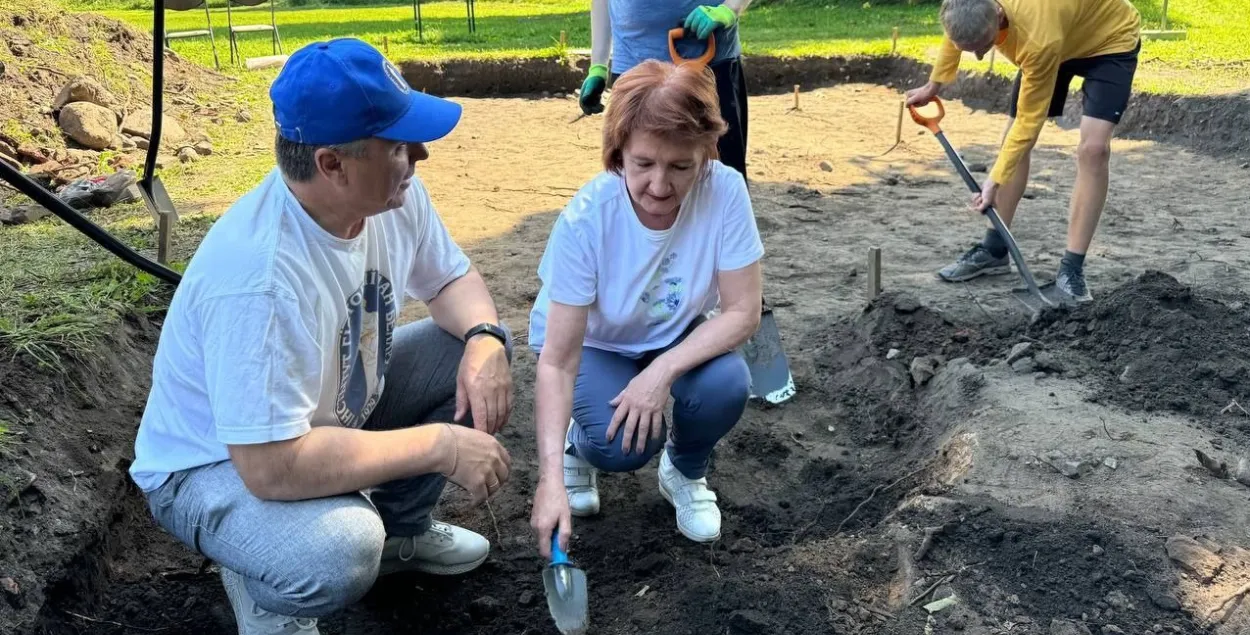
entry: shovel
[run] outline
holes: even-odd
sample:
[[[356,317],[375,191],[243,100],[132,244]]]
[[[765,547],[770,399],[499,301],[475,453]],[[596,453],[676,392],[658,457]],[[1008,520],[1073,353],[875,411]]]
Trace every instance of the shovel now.
[[[1049,297],[1039,288],[1026,263],[1011,233],[992,206],[983,211],[989,218],[996,231],[1006,244],[1017,269],[1027,286],[1023,289],[1012,289],[1012,295],[1023,304],[1036,316],[1043,308],[1058,306],[1063,301]],[[912,118],[916,123],[930,130],[941,144],[947,155],[966,184],[973,193],[981,193],[981,188],[962,159],[948,141],[939,125],[945,114],[943,102],[935,96],[934,100],[939,112],[933,117],[922,116],[914,106],[908,106]],[[1047,285],[1057,297],[1062,293],[1052,282]]]
[[[795,394],[796,390],[784,351],[781,345],[781,338],[771,307],[762,299],[761,319],[756,332],[742,347],[741,351],[750,371],[751,377],[750,397],[764,400],[773,404],[779,404],[788,400]],[[716,44],[714,35],[709,34],[706,50],[699,57],[690,59],[681,57],[677,50],[676,42],[685,36],[685,28],[679,27],[669,30],[669,52],[674,64],[689,64],[706,66],[715,55]]]
[[[567,556],[560,548],[558,534],[553,534],[551,547],[552,559],[543,572],[543,580],[549,611],[561,635],[586,635],[588,627],[588,604],[587,583],[584,571],[572,566]]]

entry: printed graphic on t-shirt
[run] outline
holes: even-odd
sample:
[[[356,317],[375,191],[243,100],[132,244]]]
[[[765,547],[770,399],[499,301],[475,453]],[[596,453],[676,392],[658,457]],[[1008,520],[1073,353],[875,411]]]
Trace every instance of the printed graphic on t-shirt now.
[[[347,299],[348,316],[340,332],[340,382],[336,402],[336,414],[344,427],[359,428],[368,419],[380,396],[379,387],[385,375],[392,351],[393,333],[397,317],[393,284],[376,270],[368,270],[365,284]]]
[[[640,302],[647,306],[648,327],[656,326],[665,323],[673,317],[681,306],[685,290],[682,277],[676,276],[667,276],[677,258],[677,253],[671,253],[664,258],[649,282],[646,289],[640,297]]]

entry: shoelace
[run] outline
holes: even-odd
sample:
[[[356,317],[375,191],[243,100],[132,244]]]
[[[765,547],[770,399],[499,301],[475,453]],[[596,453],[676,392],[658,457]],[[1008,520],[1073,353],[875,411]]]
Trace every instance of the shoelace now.
[[[1083,296],[1086,292],[1086,285],[1082,271],[1069,271],[1065,274],[1068,282],[1069,292],[1074,296]]]
[[[439,544],[447,544],[453,540],[450,527],[444,523],[434,522],[426,533],[419,536],[406,537],[400,544],[397,555],[400,560],[404,562],[408,562],[417,555],[418,547],[418,540],[425,538],[433,534]],[[406,549],[411,551],[405,555]]]
[[[965,253],[959,258],[959,263],[964,263],[972,261],[979,252],[989,252],[979,242]]]

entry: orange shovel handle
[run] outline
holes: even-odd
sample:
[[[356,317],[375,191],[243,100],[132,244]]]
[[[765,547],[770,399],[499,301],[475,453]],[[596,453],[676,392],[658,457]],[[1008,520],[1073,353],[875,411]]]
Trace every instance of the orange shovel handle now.
[[[691,59],[682,58],[677,52],[676,41],[682,38],[685,33],[685,29],[680,27],[669,30],[669,48],[671,57],[674,64],[694,63],[701,66],[705,66],[710,63],[715,54],[716,46],[714,35],[709,34],[707,48],[705,52],[697,58]]]
[[[921,114],[915,106],[908,106],[909,111],[913,120],[918,124],[925,127],[935,134],[941,133],[940,123],[945,114],[944,106],[940,98],[934,97],[932,102],[936,104],[938,111],[936,115],[931,117],[927,117]]]

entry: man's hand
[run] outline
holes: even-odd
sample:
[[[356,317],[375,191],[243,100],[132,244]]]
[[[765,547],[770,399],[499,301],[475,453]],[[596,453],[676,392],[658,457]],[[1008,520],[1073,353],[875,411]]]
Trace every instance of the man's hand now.
[[[645,451],[649,436],[659,440],[661,432],[663,412],[673,381],[653,363],[628,383],[630,384],[608,404],[616,408],[606,434],[607,440],[612,441],[619,429],[623,435],[622,450],[624,454],[630,454],[630,442],[633,441],[635,450],[640,453]]]
[[[579,100],[579,105],[585,115],[598,114],[604,110],[601,100],[605,88],[608,75],[608,70],[606,66],[601,64],[595,64],[590,67],[588,74],[582,85]]]
[[[905,93],[905,101],[907,106],[922,106],[927,104],[937,97],[941,84],[930,81],[923,86],[910,90]]]
[[[535,533],[539,552],[545,560],[551,558],[551,539],[554,532],[559,531],[559,543],[566,552],[571,534],[571,514],[566,491],[563,484],[558,477],[544,476],[540,480],[535,493],[531,519],[531,526]]]
[[[494,437],[475,429],[457,425],[444,423],[439,425],[443,430],[440,440],[441,453],[444,458],[441,472],[450,481],[466,490],[471,496],[474,504],[479,504],[496,493],[509,478],[511,461],[509,453]]]
[[[459,369],[457,380],[455,421],[461,421],[471,410],[473,417],[473,427],[477,430],[493,435],[508,421],[512,405],[513,388],[510,368],[505,347],[498,339],[488,335],[478,335],[467,341]]]
[[[694,8],[684,21],[684,27],[695,34],[699,39],[705,39],[714,31],[718,29],[727,29],[733,26],[737,20],[737,14],[727,6],[721,5],[705,5]]]
[[[994,205],[996,200],[996,195],[1000,185],[990,179],[986,179],[982,186],[981,193],[973,195],[971,209],[978,213],[984,213],[986,209]]]

